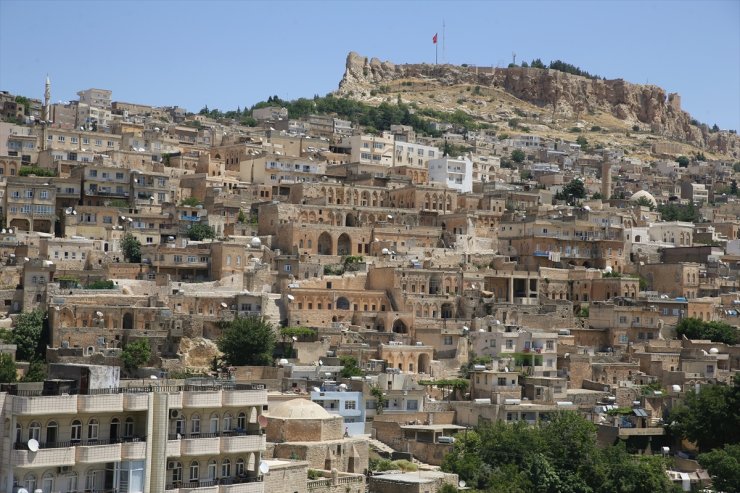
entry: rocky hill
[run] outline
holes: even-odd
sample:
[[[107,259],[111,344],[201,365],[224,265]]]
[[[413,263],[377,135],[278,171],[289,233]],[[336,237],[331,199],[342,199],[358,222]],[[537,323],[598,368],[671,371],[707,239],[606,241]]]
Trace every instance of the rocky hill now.
[[[369,59],[352,52],[347,56],[345,73],[336,92],[340,95],[371,102],[374,95],[398,92],[408,94],[415,91],[437,91],[459,86],[477,86],[478,93],[483,89],[494,96],[486,102],[494,102],[497,92],[500,99],[506,100],[506,95],[539,108],[542,115],[547,115],[550,122],[560,121],[564,124],[574,123],[589,115],[609,115],[626,130],[637,125],[654,136],[683,143],[721,155],[733,158],[740,156],[740,138],[735,134],[725,131],[711,132],[707,126],[698,124],[681,108],[680,95],[668,93],[658,86],[634,84],[621,79],[611,80],[592,79],[551,69],[511,67],[505,68],[420,64],[398,65],[375,58]],[[487,105],[485,101],[473,101],[473,108],[462,107],[458,98],[443,108],[451,111],[461,109],[484,120],[495,121],[504,105]]]

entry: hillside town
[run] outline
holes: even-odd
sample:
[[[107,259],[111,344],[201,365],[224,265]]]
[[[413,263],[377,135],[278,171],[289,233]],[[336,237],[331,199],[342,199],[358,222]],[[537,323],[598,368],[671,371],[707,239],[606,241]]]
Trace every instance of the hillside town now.
[[[475,70],[475,79],[446,79],[430,68],[428,78],[351,54],[338,94],[287,102],[277,97],[237,111],[157,106],[118,101],[108,89],[81,89],[77,100],[53,103],[53,73],[29,94],[0,94],[0,491],[11,493],[100,492],[205,493],[430,493],[489,489],[505,472],[464,466],[475,443],[502,443],[507,433],[566,423],[575,416],[595,431],[594,450],[618,446],[628,460],[655,460],[665,488],[602,491],[734,491],[702,454],[738,444],[740,341],[740,149],[735,132],[696,127],[695,137],[677,140],[670,129],[629,114],[617,129],[586,107],[566,115],[522,101],[498,105],[495,79],[514,74],[552,74],[557,69],[510,67],[507,74]],[[728,401],[728,418],[702,434],[689,428],[692,405],[721,391]],[[660,100],[667,114],[684,115],[678,94]],[[362,119],[340,108],[352,106],[364,111]]]

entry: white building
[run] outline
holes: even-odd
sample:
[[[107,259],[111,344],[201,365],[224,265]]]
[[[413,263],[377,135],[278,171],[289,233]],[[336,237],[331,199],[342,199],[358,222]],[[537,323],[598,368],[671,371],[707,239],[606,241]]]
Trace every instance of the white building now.
[[[327,382],[319,392],[315,391],[311,392],[311,400],[320,405],[331,414],[342,416],[347,433],[351,436],[360,435],[365,433],[365,404],[362,392],[345,391],[341,386],[332,385]]]
[[[396,140],[391,132],[384,132],[382,136],[366,135],[357,135],[349,138],[351,149],[351,161],[356,163],[381,165],[390,167],[397,166],[406,166],[422,168],[426,168],[430,160],[439,157],[441,153],[437,147]]]
[[[461,192],[471,192],[473,187],[473,163],[466,157],[461,157],[455,158],[445,157],[445,158],[429,160],[429,180],[433,183],[441,183],[445,185],[449,188],[455,189]]]
[[[109,90],[92,88],[80,91],[76,94],[79,96],[79,102],[91,106],[99,108],[111,108],[111,99],[112,91]]]

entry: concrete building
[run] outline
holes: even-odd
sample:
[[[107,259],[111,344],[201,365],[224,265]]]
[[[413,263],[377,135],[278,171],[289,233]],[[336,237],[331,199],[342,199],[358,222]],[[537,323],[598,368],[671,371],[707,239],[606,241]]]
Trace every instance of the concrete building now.
[[[473,190],[473,163],[466,157],[456,158],[445,157],[445,158],[430,160],[428,164],[430,182],[435,183],[439,183],[463,193],[470,192]]]
[[[42,384],[16,384],[0,394],[3,428],[3,465],[0,469],[0,482],[3,491],[14,491],[19,486],[31,491],[114,491],[131,493],[156,492],[178,493],[203,488],[219,493],[262,493],[264,489],[259,468],[266,445],[259,418],[267,407],[267,393],[264,387],[243,383],[221,383],[213,381],[120,381],[117,367],[78,365],[50,365],[50,379]]]

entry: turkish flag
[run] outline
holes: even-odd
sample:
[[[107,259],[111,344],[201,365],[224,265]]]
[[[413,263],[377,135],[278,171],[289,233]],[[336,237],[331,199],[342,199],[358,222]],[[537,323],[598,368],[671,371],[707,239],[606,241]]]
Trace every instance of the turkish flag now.
[[[433,44],[437,44],[437,42],[438,36],[436,32],[435,35],[433,37]]]

